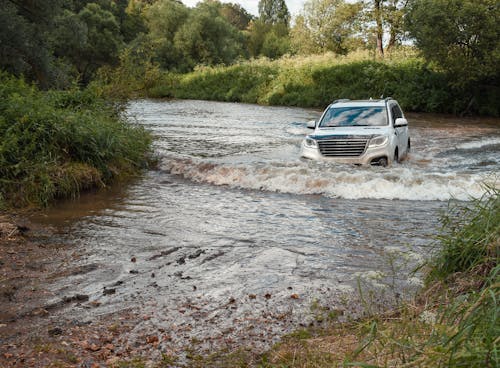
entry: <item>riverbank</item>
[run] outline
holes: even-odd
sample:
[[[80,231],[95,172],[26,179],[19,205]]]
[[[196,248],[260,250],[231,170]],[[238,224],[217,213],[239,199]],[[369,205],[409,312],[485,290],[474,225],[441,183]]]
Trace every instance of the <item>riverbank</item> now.
[[[1,71],[0,79],[0,208],[13,207],[45,206],[56,199],[76,196],[82,191],[102,187],[117,179],[135,175],[148,165],[150,157],[150,147],[152,139],[149,133],[140,127],[132,125],[120,116],[120,106],[103,98],[92,88],[80,89],[76,88],[66,91],[42,91],[22,80]]]
[[[189,336],[189,329],[173,331],[156,325],[154,316],[144,310],[124,309],[109,315],[94,314],[99,302],[92,300],[86,295],[67,290],[65,296],[56,302],[46,302],[55,295],[48,286],[55,278],[76,277],[92,271],[78,266],[75,260],[83,255],[73,245],[54,242],[55,229],[40,227],[24,219],[1,215],[0,220],[1,310],[0,331],[1,335],[0,362],[3,367],[54,367],[100,366],[117,367],[283,367],[328,367],[348,365],[361,366],[416,367],[445,366],[498,367],[498,327],[497,304],[500,293],[498,260],[500,256],[500,198],[498,190],[491,190],[487,196],[464,207],[454,207],[442,218],[443,228],[438,238],[438,251],[427,264],[426,286],[413,300],[404,302],[392,310],[346,321],[343,311],[318,305],[314,307],[315,319],[302,329],[282,337],[272,349],[264,352],[238,342],[221,339],[222,344],[205,351],[200,350],[203,337],[186,339],[182,349],[166,349],[179,334]],[[87,317],[61,318],[61,310],[87,309]],[[225,308],[229,310],[241,307],[240,300],[229,299]],[[184,313],[200,313],[194,303],[183,307]],[[374,307],[365,305],[365,314]],[[290,301],[300,295],[291,294]],[[103,294],[112,294],[108,287]],[[273,324],[267,317],[264,323]],[[361,304],[370,300],[361,298]]]
[[[399,101],[405,111],[444,113],[462,115],[500,116],[500,111],[497,103],[500,90],[494,80],[489,83],[469,83],[465,85],[457,83],[457,76],[448,75],[434,68],[410,50],[403,50],[387,56],[384,60],[377,59],[368,52],[360,52],[342,56],[327,53],[323,55],[284,57],[274,61],[263,59],[244,61],[228,66],[199,66],[192,73],[180,74],[163,71],[151,64],[145,63],[138,65],[124,61],[119,67],[100,70],[101,86],[107,95],[126,97],[170,98],[255,103],[263,105],[290,106],[323,108],[336,99],[343,98],[358,99],[375,98],[391,96]]]

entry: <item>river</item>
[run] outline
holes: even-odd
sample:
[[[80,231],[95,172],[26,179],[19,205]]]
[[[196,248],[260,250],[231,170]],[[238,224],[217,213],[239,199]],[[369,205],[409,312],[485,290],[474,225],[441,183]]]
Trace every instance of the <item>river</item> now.
[[[299,158],[299,145],[307,130],[304,122],[320,117],[319,110],[198,101],[137,100],[130,103],[125,112],[128,118],[153,132],[160,166],[124,189],[114,188],[57,205],[35,220],[59,228],[59,238],[73,245],[77,263],[83,271],[54,281],[51,289],[53,300],[76,293],[89,295],[92,308],[83,303],[68,311],[63,310],[51,318],[90,318],[132,309],[149,316],[136,324],[135,333],[161,328],[170,335],[163,349],[173,349],[196,339],[205,350],[241,342],[259,348],[268,346],[283,334],[318,319],[318,311],[335,311],[335,315],[360,312],[359,300],[382,305],[411,294],[421,283],[420,276],[410,272],[433,251],[433,238],[440,226],[439,217],[446,210],[449,200],[464,201],[484,193],[483,183],[494,183],[500,167],[500,126],[496,120],[478,120],[408,113],[413,151],[408,159],[389,168],[365,167],[308,161]],[[359,297],[358,284],[370,291]]]

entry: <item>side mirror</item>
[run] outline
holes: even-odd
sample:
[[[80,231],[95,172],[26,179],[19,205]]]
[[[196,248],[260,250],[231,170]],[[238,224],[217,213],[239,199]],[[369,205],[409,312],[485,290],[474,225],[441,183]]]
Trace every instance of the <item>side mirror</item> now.
[[[403,127],[408,125],[408,121],[404,118],[397,118],[395,121],[394,126],[397,127]]]
[[[307,128],[310,129],[315,129],[316,127],[316,121],[314,120],[310,120],[312,121],[308,121],[307,124]]]

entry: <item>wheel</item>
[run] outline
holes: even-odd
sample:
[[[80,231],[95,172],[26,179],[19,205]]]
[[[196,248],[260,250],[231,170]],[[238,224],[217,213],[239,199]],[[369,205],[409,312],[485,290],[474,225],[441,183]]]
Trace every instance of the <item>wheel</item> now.
[[[388,161],[386,157],[385,157],[378,159],[378,165],[383,167],[387,167],[388,165]]]
[[[394,158],[394,162],[399,163],[399,155],[398,148],[395,149]]]
[[[407,153],[409,153],[411,149],[411,145],[410,138],[408,138],[407,149]]]

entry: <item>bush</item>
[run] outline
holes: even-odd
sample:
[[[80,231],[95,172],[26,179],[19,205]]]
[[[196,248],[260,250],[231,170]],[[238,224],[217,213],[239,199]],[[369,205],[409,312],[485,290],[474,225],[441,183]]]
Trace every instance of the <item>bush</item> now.
[[[337,57],[332,54],[307,57],[286,57],[273,61],[262,59],[241,62],[231,66],[199,67],[189,74],[176,74],[156,71],[155,78],[146,78],[147,73],[141,72],[111,73],[105,81],[108,85],[119,87],[108,87],[108,91],[123,90],[135,86],[135,90],[129,90],[129,96],[138,96],[161,97],[255,103],[261,104],[323,108],[332,101],[339,98],[361,99],[385,97],[390,96],[398,100],[406,111],[433,112],[438,113],[500,115],[500,107],[497,103],[500,91],[495,80],[486,80],[473,86],[459,87],[444,73],[433,69],[421,59],[411,55],[399,55],[395,53],[392,58],[385,61],[373,61],[369,55],[355,54],[345,57]]]
[[[76,195],[83,189],[103,185],[118,176],[135,172],[146,165],[151,138],[142,128],[132,126],[119,118],[117,107],[99,97],[93,89],[79,90],[42,92],[20,80],[12,77],[4,73],[0,73],[0,196],[12,205],[46,205],[54,198]]]

